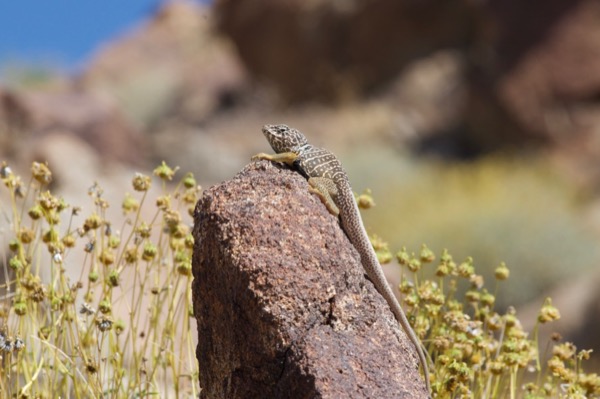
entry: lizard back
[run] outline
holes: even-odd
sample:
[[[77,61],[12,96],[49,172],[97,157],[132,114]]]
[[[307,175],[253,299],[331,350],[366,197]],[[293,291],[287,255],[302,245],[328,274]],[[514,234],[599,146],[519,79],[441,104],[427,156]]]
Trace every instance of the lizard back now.
[[[380,266],[370,243],[359,212],[347,175],[340,162],[334,154],[327,150],[306,144],[298,150],[298,158],[295,164],[301,173],[308,177],[324,177],[332,180],[337,189],[337,193],[331,196],[340,210],[340,219],[343,229],[353,245],[360,254],[361,261],[369,277],[375,285],[379,292],[385,289],[377,275],[375,265]]]

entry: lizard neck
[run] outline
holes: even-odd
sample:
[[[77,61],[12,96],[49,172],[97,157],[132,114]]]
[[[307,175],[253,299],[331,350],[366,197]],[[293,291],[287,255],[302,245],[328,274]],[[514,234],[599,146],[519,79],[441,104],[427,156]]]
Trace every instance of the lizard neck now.
[[[313,148],[314,147],[310,144],[306,143],[300,146],[293,147],[291,152],[293,152],[300,156],[302,156],[302,155],[310,152]]]

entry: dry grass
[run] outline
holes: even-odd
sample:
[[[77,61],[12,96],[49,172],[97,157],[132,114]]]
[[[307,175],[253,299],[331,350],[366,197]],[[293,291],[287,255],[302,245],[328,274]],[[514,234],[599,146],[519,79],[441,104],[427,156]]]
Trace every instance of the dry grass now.
[[[153,170],[162,183],[162,195],[155,199],[147,198],[152,177],[138,174],[133,179],[134,196],[126,195],[122,204],[124,219],[116,222],[107,220],[104,213],[110,204],[103,198],[103,189],[96,184],[87,191],[95,209],[88,215],[81,215],[79,207],[70,205],[48,190],[53,175],[45,164],[34,163],[26,183],[5,164],[0,165],[0,173],[10,200],[0,204],[2,282],[0,304],[0,396],[23,398],[98,398],[193,397],[199,392],[192,326],[191,288],[191,257],[193,242],[190,232],[190,213],[201,189],[189,173],[172,190],[168,184],[176,172],[164,164]],[[141,210],[144,204],[153,201],[155,206],[152,218],[143,221]],[[81,270],[79,279],[71,279],[67,270]]]

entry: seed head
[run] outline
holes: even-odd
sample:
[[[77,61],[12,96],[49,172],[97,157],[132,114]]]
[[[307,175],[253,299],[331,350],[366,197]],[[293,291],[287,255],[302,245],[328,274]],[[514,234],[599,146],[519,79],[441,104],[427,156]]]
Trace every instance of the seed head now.
[[[156,255],[158,251],[157,247],[151,243],[146,243],[144,246],[142,254],[142,259],[146,261],[149,261],[153,259]]]
[[[134,212],[138,210],[140,205],[139,201],[131,196],[129,193],[126,193],[122,205],[123,212],[126,214],[130,212]]]
[[[190,189],[196,187],[197,185],[196,181],[194,177],[193,173],[189,172],[190,173],[187,173],[183,180],[183,183],[186,188]]]
[[[375,204],[375,203],[370,189],[366,189],[363,193],[356,198],[357,203],[359,208],[362,209],[369,209],[376,205]]]
[[[430,263],[434,261],[435,259],[435,254],[424,244],[423,243],[421,248],[420,255],[420,260],[425,263]]]
[[[148,190],[151,186],[151,178],[148,176],[138,173],[136,173],[134,177],[132,182],[134,190],[143,192]]]
[[[508,279],[510,272],[505,263],[501,261],[501,263],[495,270],[495,276],[497,280],[501,280],[502,281]]]
[[[43,163],[33,162],[31,169],[32,174],[35,180],[37,180],[40,184],[45,185],[49,184],[52,180],[52,174],[47,165],[47,164]]]
[[[556,320],[560,319],[560,312],[556,307],[552,306],[551,298],[547,298],[538,316],[538,321],[541,323],[545,323]]]
[[[153,174],[161,179],[170,181],[173,177],[176,172],[179,168],[177,167],[174,169],[170,168],[163,160],[161,165],[154,169]]]

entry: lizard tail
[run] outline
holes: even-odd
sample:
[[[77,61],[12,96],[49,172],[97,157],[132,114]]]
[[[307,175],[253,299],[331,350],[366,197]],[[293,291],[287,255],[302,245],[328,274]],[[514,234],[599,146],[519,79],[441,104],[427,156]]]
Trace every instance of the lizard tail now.
[[[370,242],[351,189],[348,185],[341,190],[345,191],[338,198],[351,199],[351,203],[343,204],[339,207],[348,211],[348,215],[341,211],[340,215],[343,228],[353,245],[358,251],[360,255],[362,264],[369,278],[379,292],[384,298],[390,307],[393,313],[413,345],[417,353],[423,372],[426,386],[429,393],[431,393],[431,386],[429,376],[428,362],[422,345],[416,334],[410,325],[406,316],[396,297],[390,287],[383,273],[383,270],[378,261],[377,256]]]

